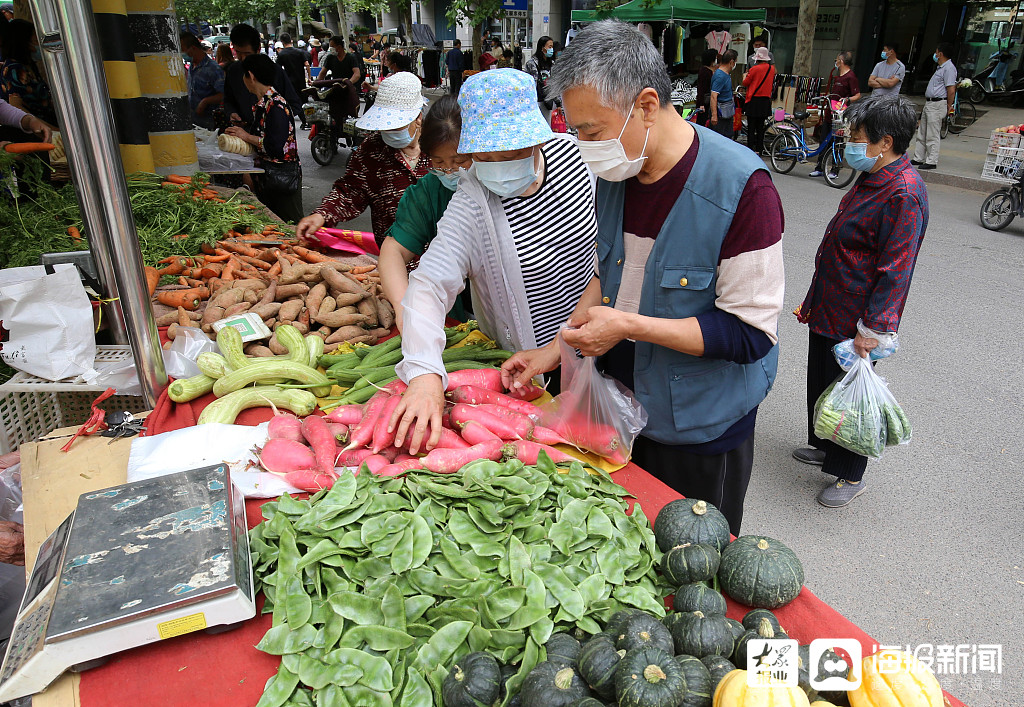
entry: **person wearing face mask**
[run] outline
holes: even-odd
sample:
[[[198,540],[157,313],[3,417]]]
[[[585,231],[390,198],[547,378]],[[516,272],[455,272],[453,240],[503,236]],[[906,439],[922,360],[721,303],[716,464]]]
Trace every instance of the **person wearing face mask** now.
[[[536,50],[524,66],[524,70],[532,76],[536,83],[536,92],[538,105],[546,120],[550,123],[550,114],[554,103],[545,96],[545,86],[553,66],[554,48],[554,40],[546,35],[539,38],[537,42]]]
[[[473,75],[463,85],[458,98],[462,120],[458,152],[473,155],[472,169],[460,172],[458,188],[437,226],[437,235],[410,276],[404,299],[403,360],[395,370],[409,386],[389,423],[400,438],[409,431],[411,454],[438,443],[447,377],[442,359],[445,315],[469,279],[472,289],[472,310],[483,332],[495,339],[504,350],[527,350],[553,342],[592,277],[597,223],[594,210],[592,178],[572,136],[554,134],[537,107],[535,83],[530,75],[514,69],[497,69]]]
[[[38,40],[32,23],[22,19],[14,19],[7,23],[4,29],[3,50],[3,60],[0,64],[0,97],[12,105],[33,115],[51,125],[55,125],[57,121],[55,110],[52,104],[50,90],[46,82]]]
[[[384,294],[394,307],[398,327],[401,333],[404,323],[401,303],[408,286],[410,269],[414,268],[437,234],[437,223],[443,215],[457,188],[462,174],[473,165],[471,156],[457,152],[462,123],[457,96],[445,95],[433,103],[424,118],[419,142],[421,150],[430,159],[431,169],[427,175],[406,189],[399,203],[394,222],[381,248],[378,265]],[[463,304],[464,297],[460,296],[448,315],[460,321],[466,321],[466,310]]]
[[[831,508],[843,507],[864,491],[867,458],[818,437],[813,432],[815,403],[826,388],[844,373],[833,354],[833,347],[842,340],[853,339],[855,352],[865,358],[880,342],[861,333],[859,323],[874,333],[897,332],[928,221],[929,211],[927,191],[920,174],[910,164],[906,153],[918,119],[913,104],[898,95],[872,95],[846,112],[852,134],[843,154],[848,164],[863,173],[842,200],[817,250],[814,273],[807,294],[797,311],[799,321],[808,325],[807,390],[808,448],[794,450],[793,457],[804,463],[821,466],[822,472],[836,477],[816,497],[821,505]]]
[[[943,42],[939,44],[932,57],[936,64],[935,70],[925,90],[925,102],[911,153],[911,163],[923,171],[937,168],[940,149],[941,126],[946,116],[953,112],[957,78],[957,70],[951,58],[954,49],[951,44]]]
[[[859,82],[852,68],[853,55],[848,51],[842,51],[837,56],[829,88],[826,92],[826,96],[831,100],[846,99],[849,105],[861,98]],[[819,140],[823,139],[832,132],[832,118],[831,103],[822,111],[822,120],[815,128],[815,134]],[[824,175],[824,161],[830,150],[822,150],[818,156],[816,168],[808,175],[812,177],[820,177]]]
[[[898,49],[894,42],[884,45],[881,55],[882,61],[876,64],[869,77],[868,84],[872,91],[872,95],[882,95],[899,94],[906,71],[905,65],[898,58]]]
[[[223,69],[208,55],[197,37],[188,31],[180,34],[181,51],[189,58],[190,64],[187,70],[187,84],[193,124],[208,129],[216,128],[216,124],[213,114],[216,107],[222,104],[225,78]]]
[[[569,124],[578,129],[580,154],[597,175],[598,265],[563,334],[566,343],[597,359],[599,367],[633,391],[650,416],[632,451],[634,462],[685,496],[704,499],[722,509],[734,534],[739,534],[745,495],[753,460],[753,436],[757,409],[774,382],[778,357],[778,317],[783,305],[782,204],[762,160],[745,147],[679,117],[671,103],[671,87],[659,52],[637,28],[612,20],[594,23],[579,33],[552,71],[548,90],[561,97]],[[514,355],[502,366],[505,385],[513,390],[560,363],[558,343]],[[606,57],[631,57],[629,72]]]
[[[344,176],[338,179],[317,210],[297,223],[296,235],[300,238],[312,237],[323,226],[333,227],[340,222],[351,220],[370,208],[374,235],[378,245],[382,243],[394,222],[399,202],[405,190],[428,173],[430,161],[420,148],[419,140],[424,102],[420,79],[409,72],[398,72],[380,84],[375,104],[356,122],[357,127],[376,132],[364,139],[352,155]]]

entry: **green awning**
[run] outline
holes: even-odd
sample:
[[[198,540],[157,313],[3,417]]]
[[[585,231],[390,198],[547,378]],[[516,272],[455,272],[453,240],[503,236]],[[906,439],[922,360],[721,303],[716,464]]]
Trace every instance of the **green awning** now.
[[[660,0],[650,7],[644,7],[649,0],[633,0],[608,12],[599,12],[595,10],[573,10],[570,18],[574,22],[590,22],[610,18],[620,19],[627,22],[648,22],[672,20],[686,22],[764,22],[766,18],[766,10],[762,8],[738,9],[721,7],[708,0]]]

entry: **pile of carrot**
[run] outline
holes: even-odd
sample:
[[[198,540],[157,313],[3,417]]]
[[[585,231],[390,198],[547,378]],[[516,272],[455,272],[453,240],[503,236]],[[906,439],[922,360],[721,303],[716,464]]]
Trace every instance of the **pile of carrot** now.
[[[282,324],[292,324],[304,334],[318,334],[329,344],[348,342],[373,344],[389,331],[394,322],[394,310],[382,294],[376,265],[349,266],[318,252],[287,241],[294,238],[270,225],[258,234],[228,233],[226,238],[213,245],[202,246],[203,254],[191,257],[175,256],[160,261],[161,269],[146,268],[147,280],[157,302],[174,309],[156,318],[158,326],[169,326],[168,337],[173,339],[179,326],[199,326],[209,334],[214,323],[221,319],[249,312],[256,313],[272,331]],[[286,349],[272,337],[266,345],[248,345],[247,353],[264,356],[286,353]],[[176,284],[156,288],[160,278],[170,275],[177,277]],[[280,241],[279,246],[266,244]]]

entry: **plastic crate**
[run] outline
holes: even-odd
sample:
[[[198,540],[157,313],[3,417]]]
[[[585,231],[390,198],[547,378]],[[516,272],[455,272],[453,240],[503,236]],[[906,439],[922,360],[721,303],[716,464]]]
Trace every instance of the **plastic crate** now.
[[[1000,148],[1018,148],[1021,144],[1021,136],[1018,134],[993,131],[991,134],[987,154],[993,156],[997,155]]]
[[[1006,184],[1016,183],[1020,177],[1022,169],[1024,169],[1024,147],[1001,147],[997,154],[988,156],[984,164],[981,177],[986,180]]]
[[[57,428],[82,425],[91,416],[91,403],[107,387],[74,382],[70,380],[53,382],[19,371],[5,384],[0,387],[0,453],[7,453],[15,450],[23,443],[34,441]],[[97,370],[102,371],[131,359],[132,354],[129,346],[98,346],[94,366]],[[149,409],[141,396],[115,395],[103,402],[102,407],[109,412],[123,410],[142,412]]]

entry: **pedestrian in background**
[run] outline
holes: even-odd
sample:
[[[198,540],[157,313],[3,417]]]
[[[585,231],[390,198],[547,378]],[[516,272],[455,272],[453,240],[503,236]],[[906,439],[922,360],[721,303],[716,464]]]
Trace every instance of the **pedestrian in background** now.
[[[747,90],[746,101],[744,109],[748,119],[748,146],[758,155],[764,154],[764,135],[767,127],[766,122],[771,113],[771,98],[776,72],[774,67],[770,62],[769,53],[766,48],[760,47],[755,52],[754,56],[756,63],[744,76],[742,84]]]
[[[302,49],[293,46],[291,36],[287,33],[282,33],[279,38],[283,46],[277,55],[276,63],[282,68],[296,93],[301,95],[306,88],[306,77],[310,61],[310,55]],[[304,130],[308,129],[304,111],[299,111],[300,123],[300,128]]]
[[[697,122],[701,125],[707,127],[709,123],[710,111],[710,96],[712,79],[716,68],[718,57],[717,50],[709,48],[702,53],[701,63],[696,84],[696,104],[698,113]]]
[[[532,76],[536,84],[538,105],[546,121],[550,122],[550,114],[554,103],[546,98],[545,87],[553,65],[554,51],[554,40],[545,34],[538,39],[535,52],[524,66],[524,70]]]
[[[915,107],[902,96],[869,96],[847,112],[852,137],[845,147],[845,160],[854,169],[862,172],[829,224],[815,258],[815,270],[807,293],[797,312],[798,319],[809,326],[807,369],[808,448],[796,449],[792,456],[803,463],[821,466],[824,473],[837,477],[816,498],[821,505],[831,508],[843,507],[864,491],[867,458],[814,435],[814,408],[819,397],[838,377],[845,374],[833,355],[833,345],[852,338],[858,355],[866,358],[879,340],[859,334],[858,321],[875,333],[897,332],[929,215],[927,191],[920,175],[910,165],[906,153],[917,120]]]
[[[210,58],[195,35],[188,32],[180,34],[181,51],[189,57],[190,64],[186,73],[192,124],[208,129],[212,129],[216,126],[213,114],[214,108],[222,104],[224,96],[224,70]]]
[[[853,54],[848,51],[842,51],[837,55],[829,88],[826,96],[828,101],[822,112],[823,119],[815,129],[815,133],[820,141],[826,140],[832,131],[832,102],[837,100],[846,99],[849,105],[861,99],[861,94],[858,79],[852,69]],[[820,177],[824,175],[824,160],[832,150],[822,150],[817,159],[816,169],[810,173],[810,177]]]
[[[876,64],[868,80],[868,85],[872,90],[872,95],[890,95],[899,94],[906,71],[905,65],[898,58],[898,49],[894,42],[884,45],[881,55],[882,61]]]
[[[241,23],[232,27],[230,34],[231,43],[237,62],[231,64],[225,69],[224,108],[225,113],[237,125],[248,125],[252,123],[254,107],[257,99],[246,87],[241,63],[249,56],[259,53],[262,45],[260,34],[253,26]],[[293,114],[302,113],[302,100],[281,67],[276,67],[277,72],[273,85],[277,92],[288,102]]]
[[[709,118],[709,127],[725,137],[732,139],[734,134],[733,118],[735,114],[735,103],[733,92],[731,73],[735,67],[738,56],[737,51],[729,49],[720,55],[718,67],[712,78]]]
[[[954,49],[950,43],[943,42],[939,44],[932,58],[937,65],[925,91],[925,102],[911,155],[911,163],[924,171],[937,168],[940,149],[941,127],[944,120],[954,109],[954,101],[957,79],[957,70],[951,59]]]
[[[767,43],[763,35],[760,35],[752,40],[752,47],[753,53],[748,58],[747,64],[752,67],[756,62],[756,53],[758,48],[765,48],[767,51]],[[768,55],[768,62],[772,64],[774,63],[773,55],[769,50]]]
[[[455,39],[453,43],[453,48],[447,52],[445,59],[449,80],[449,89],[451,94],[457,96],[461,87],[463,80],[463,73],[465,69],[461,40]]]

